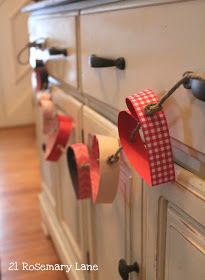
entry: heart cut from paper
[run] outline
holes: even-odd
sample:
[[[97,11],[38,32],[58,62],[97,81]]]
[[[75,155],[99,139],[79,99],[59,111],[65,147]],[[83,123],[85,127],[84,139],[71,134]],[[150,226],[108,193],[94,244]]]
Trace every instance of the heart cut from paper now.
[[[91,197],[91,189],[90,168],[90,162],[88,149],[86,145],[84,144],[78,143],[70,146],[67,151],[67,161],[69,169],[73,187],[77,198],[79,200],[86,199]]]
[[[43,67],[37,67],[33,70],[32,75],[32,87],[34,91],[36,93],[40,91],[48,88],[48,75],[49,77],[47,70],[45,66],[41,66]]]
[[[112,203],[117,193],[118,185],[119,181],[120,165],[119,160],[112,164],[108,163],[108,158],[112,155],[116,153],[119,148],[119,142],[117,138],[101,135],[93,135],[90,161],[91,169],[90,167],[91,176],[92,198],[94,203]]]
[[[130,96],[126,98],[126,103],[129,110],[121,111],[118,117],[118,129],[121,143],[124,152],[133,167],[150,187],[175,180],[174,162],[173,159],[172,150],[169,131],[165,115],[163,110],[157,112],[150,116],[147,116],[144,111],[145,105],[158,103],[158,98],[153,91],[148,89]],[[140,124],[143,136],[143,140],[138,130],[135,134],[134,139],[131,139],[133,132],[138,125]]]
[[[40,91],[36,94],[36,98],[38,106],[41,107],[43,102],[48,100],[52,100],[52,96],[50,92],[46,91]]]
[[[58,114],[56,117],[56,121],[53,123],[53,127],[48,136],[47,145],[46,143],[45,159],[51,161],[57,161],[63,153],[63,148],[64,150],[71,134],[73,127],[73,121],[70,117],[63,115]]]
[[[43,118],[43,133],[45,134],[49,134],[52,130],[55,125],[56,120],[56,116],[57,112],[55,104],[51,101],[53,100],[42,100],[41,103],[41,107]]]

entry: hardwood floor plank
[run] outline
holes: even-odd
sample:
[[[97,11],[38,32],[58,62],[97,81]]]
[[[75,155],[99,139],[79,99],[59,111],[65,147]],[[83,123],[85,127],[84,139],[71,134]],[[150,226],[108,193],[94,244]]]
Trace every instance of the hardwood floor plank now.
[[[22,268],[18,271],[8,271],[9,264],[12,260],[18,262],[20,267],[23,261],[31,264],[39,263],[46,264],[55,264],[59,263],[59,259],[52,244],[51,240],[44,235],[41,226],[41,220],[38,197],[40,190],[40,180],[38,155],[35,140],[35,130],[33,126],[9,129],[0,129],[0,255],[2,267],[2,280],[48,280],[67,280],[64,271],[22,271]]]

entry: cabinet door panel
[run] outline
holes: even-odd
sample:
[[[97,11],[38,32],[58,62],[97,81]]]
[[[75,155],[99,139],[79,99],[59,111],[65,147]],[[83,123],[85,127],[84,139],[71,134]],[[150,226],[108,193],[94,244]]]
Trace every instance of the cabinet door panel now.
[[[44,157],[44,152],[42,149],[42,144],[46,143],[46,137],[43,133],[43,122],[42,109],[36,106],[36,128],[38,144],[39,153],[40,159],[41,179],[42,186],[44,193],[45,193],[50,204],[54,210],[56,209],[57,193],[57,189],[59,186],[59,169],[58,162],[50,162],[45,160]]]
[[[190,280],[194,279],[201,280],[205,279],[205,229],[198,224],[188,216],[183,213],[178,212],[171,204],[168,208],[167,219],[166,249],[166,255],[165,280],[181,280],[183,279]]]
[[[85,230],[84,226],[85,220],[83,219],[84,213],[83,201],[78,201],[75,194],[72,184],[67,163],[66,152],[61,157],[59,161],[59,172],[60,184],[58,190],[58,200],[57,204],[59,221],[67,240],[67,245],[66,249],[69,255],[70,260],[72,265],[75,265],[76,262],[81,263],[86,263],[85,258],[86,255],[85,250],[86,243],[85,240]],[[67,147],[70,145],[81,141],[81,116],[82,104],[73,98],[67,95],[60,90],[54,89],[52,93],[53,98],[54,102],[62,113],[67,115],[73,119],[73,129]],[[76,271],[74,267],[69,275],[69,279],[85,279],[85,273],[82,271]]]
[[[92,274],[95,279],[101,280],[108,279],[118,280],[120,277],[118,273],[118,262],[121,258],[125,258],[129,263],[130,257],[130,243],[129,228],[130,224],[129,217],[131,188],[133,183],[133,175],[130,169],[129,170],[126,163],[122,158],[121,166],[120,182],[117,195],[113,203],[111,204],[97,204],[89,203],[88,208],[91,212],[88,218],[89,221],[88,228],[93,230],[89,234],[91,237],[89,241],[90,242],[91,256],[91,260],[97,263],[99,267],[99,271]],[[90,109],[84,106],[83,115],[83,123],[85,139],[86,143],[90,144],[90,136],[97,133],[99,134],[118,137],[117,130],[115,126],[107,120]]]
[[[152,188],[144,185],[144,205],[143,210],[144,226],[143,230],[144,244],[143,260],[146,271],[142,274],[149,280],[178,280],[197,279],[201,280],[204,279],[205,249],[205,218],[205,182],[200,178],[176,165],[176,183],[171,183]]]

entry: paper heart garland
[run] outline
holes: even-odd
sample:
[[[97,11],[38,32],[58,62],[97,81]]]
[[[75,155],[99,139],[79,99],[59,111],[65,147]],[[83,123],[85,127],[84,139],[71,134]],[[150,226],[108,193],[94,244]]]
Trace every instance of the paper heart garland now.
[[[43,133],[45,134],[49,134],[53,128],[55,124],[56,120],[56,113],[57,115],[55,104],[50,100],[42,100],[41,102],[41,106],[43,113],[42,111],[43,117]]]
[[[120,165],[119,161],[109,165],[108,160],[109,156],[114,155],[119,148],[119,143],[117,138],[100,135],[93,136],[90,162],[91,166],[91,178],[92,196],[93,202],[98,203],[112,203],[117,193],[119,179]]]
[[[48,140],[46,145],[45,158],[46,160],[53,161],[57,161],[60,157],[67,143],[72,131],[73,126],[73,122],[71,118],[67,116],[61,115],[60,114],[56,116],[56,120],[53,124],[53,126],[52,130],[48,136]]]
[[[69,167],[72,183],[76,196],[78,200],[86,199],[91,197],[91,189],[90,168],[90,162],[88,150],[87,146],[83,144],[74,144],[69,147],[67,151],[67,162]]]
[[[52,100],[52,97],[50,93],[46,91],[41,91],[37,93],[36,98],[38,106],[42,108],[43,120],[43,133],[46,134],[50,133],[54,125],[54,123],[56,120],[56,114],[57,112],[56,107]]]
[[[40,91],[36,94],[36,98],[38,106],[41,107],[43,101],[46,100],[52,100],[52,98],[51,94],[47,91]]]
[[[91,156],[89,157],[88,149],[86,145],[82,144],[75,144],[70,146],[67,151],[67,159],[72,181],[75,192],[78,199],[82,199],[90,197],[92,191],[92,199],[94,203],[111,203],[114,199],[116,195],[118,186],[119,175],[120,169],[119,165],[119,161],[112,164],[108,164],[108,158],[116,152],[119,147],[119,143],[117,139],[113,137],[109,137],[101,135],[96,135],[92,137]]]
[[[126,98],[126,103],[129,110],[123,111],[120,112],[118,118],[118,128],[121,144],[126,155],[131,164],[149,186],[159,185],[160,184],[175,180],[174,162],[173,159],[168,127],[165,115],[162,110],[157,112],[150,116],[146,116],[144,109],[147,104],[156,103],[158,102],[158,98],[153,91],[147,89],[147,90],[140,92]],[[138,124],[139,123],[142,129],[144,140],[142,138],[139,132],[136,134],[133,142],[130,141],[131,134]]]
[[[32,87],[33,89],[36,93],[41,90],[49,88],[48,87],[48,75],[49,77],[47,70],[45,66],[40,66],[35,68],[32,73]]]

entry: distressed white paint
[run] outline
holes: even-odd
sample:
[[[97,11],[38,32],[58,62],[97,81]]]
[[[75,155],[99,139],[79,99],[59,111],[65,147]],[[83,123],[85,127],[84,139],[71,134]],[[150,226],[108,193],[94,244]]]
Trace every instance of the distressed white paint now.
[[[30,73],[29,66],[18,66],[16,57],[19,50],[28,42],[27,29],[27,15],[21,13],[20,8],[29,1],[22,0],[15,3],[9,0],[2,3],[0,10],[0,32],[1,36],[0,53],[0,59],[1,63],[0,72],[0,96],[1,100],[0,107],[0,127],[5,126],[11,126],[27,124],[33,122],[33,113],[31,92]]]
[[[173,84],[181,78],[184,72],[189,70],[205,72],[205,58],[204,54],[205,40],[202,30],[204,29],[205,21],[204,15],[205,5],[204,1],[198,0],[152,6],[132,8],[123,10],[82,15],[81,20],[81,40],[82,84],[83,92],[88,94],[118,109],[126,108],[125,98],[131,94],[147,88],[153,89],[158,95],[172,87]],[[170,101],[166,104],[165,109],[169,124],[171,136],[176,139],[200,152],[205,153],[204,137],[205,133],[204,118],[205,120],[205,108],[204,103],[193,97],[191,93],[181,87],[170,99]],[[94,69],[89,66],[88,59],[91,54],[115,59],[119,57],[124,57],[126,61],[126,70],[122,71],[115,68]],[[133,4],[139,2],[132,0]]]

